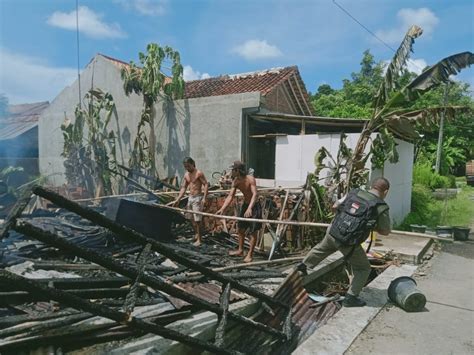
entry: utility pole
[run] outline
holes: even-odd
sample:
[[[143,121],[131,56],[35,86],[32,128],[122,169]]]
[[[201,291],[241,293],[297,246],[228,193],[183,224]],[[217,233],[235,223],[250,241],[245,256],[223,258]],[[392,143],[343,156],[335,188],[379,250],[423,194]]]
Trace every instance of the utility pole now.
[[[438,139],[437,152],[435,170],[435,172],[439,174],[440,170],[441,156],[442,151],[444,127],[445,113],[445,108],[442,112],[441,110],[440,125]],[[447,105],[448,94],[449,84],[449,80],[445,85],[444,89],[443,100],[443,106]]]

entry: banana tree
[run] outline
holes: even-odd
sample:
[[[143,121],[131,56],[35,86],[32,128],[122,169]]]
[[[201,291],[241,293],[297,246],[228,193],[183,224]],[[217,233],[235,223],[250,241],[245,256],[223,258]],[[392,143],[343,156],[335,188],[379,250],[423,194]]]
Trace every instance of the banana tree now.
[[[436,64],[428,68],[408,84],[402,88],[397,87],[397,80],[408,60],[415,41],[422,33],[422,28],[413,25],[408,31],[390,63],[387,68],[386,73],[374,101],[374,108],[372,118],[365,124],[348,164],[346,179],[346,192],[352,187],[360,184],[366,173],[365,164],[370,154],[381,149],[383,155],[390,156],[386,153],[392,152],[392,161],[396,161],[396,153],[393,153],[395,147],[393,143],[395,135],[415,140],[418,136],[416,126],[420,124],[425,127],[438,122],[440,115],[444,114],[447,119],[453,118],[455,113],[467,109],[463,107],[449,106],[440,106],[414,110],[407,107],[423,94],[436,87],[449,81],[449,76],[454,75],[474,63],[474,54],[470,52],[458,53],[443,59]],[[376,144],[366,154],[366,147],[371,138],[371,134],[377,131],[383,132]]]
[[[132,60],[128,67],[124,67],[121,72],[125,94],[128,96],[133,92],[143,96],[143,107],[137,129],[137,134],[135,138],[129,162],[129,166],[134,170],[143,170],[153,177],[157,177],[155,154],[156,146],[155,123],[155,115],[154,104],[160,100],[179,99],[183,97],[184,93],[184,89],[183,68],[180,62],[180,56],[178,52],[167,46],[161,47],[155,43],[150,43],[147,47],[147,54],[139,52],[139,59],[142,67],[138,67]],[[171,77],[164,74],[162,70],[165,59],[172,60]],[[144,130],[148,127],[148,136]]]
[[[98,89],[90,89],[85,96],[85,104],[84,108],[77,106],[75,112],[75,120],[73,124],[67,117],[61,127],[64,139],[64,143],[62,156],[66,158],[64,162],[66,177],[69,184],[83,187],[92,194],[99,196],[105,194],[112,194],[112,176],[110,172],[117,170],[116,151],[116,139],[114,131],[108,128],[112,115],[115,110],[115,104],[111,95]]]

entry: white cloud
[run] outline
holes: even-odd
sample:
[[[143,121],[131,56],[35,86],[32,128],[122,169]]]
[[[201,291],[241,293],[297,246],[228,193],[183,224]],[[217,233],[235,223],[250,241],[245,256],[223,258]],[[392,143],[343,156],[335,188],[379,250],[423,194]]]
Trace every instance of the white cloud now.
[[[412,8],[403,8],[398,11],[397,16],[399,24],[394,28],[387,30],[380,30],[376,32],[376,35],[386,42],[393,44],[397,44],[400,43],[409,28],[413,25],[417,25],[423,29],[423,36],[429,37],[433,32],[439,21],[438,17],[428,8],[410,9]]]
[[[191,66],[187,65],[183,67],[183,76],[185,81],[197,80],[201,79],[205,79],[210,78],[210,75],[207,73],[202,73],[198,71],[195,71]]]
[[[423,59],[410,59],[407,63],[407,70],[416,74],[421,74],[424,68],[428,66],[427,62]]]
[[[283,55],[279,48],[273,45],[268,44],[266,40],[249,40],[240,45],[233,48],[232,52],[236,53],[244,58],[248,60],[260,59],[269,58],[274,58]]]
[[[152,16],[159,15],[163,15],[165,12],[165,7],[166,1],[160,0],[137,0],[133,1],[135,9],[140,13],[143,15]]]
[[[139,14],[147,16],[155,16],[164,15],[166,12],[166,7],[169,0],[114,0],[123,6],[127,10],[133,10],[138,12]]]
[[[78,11],[79,25],[79,31],[90,37],[99,39],[104,38],[123,38],[127,36],[121,29],[118,23],[108,24],[102,21],[103,14],[98,14],[85,6],[80,6]],[[47,21],[49,25],[68,30],[76,31],[76,11],[74,10],[68,13],[57,11],[50,16]]]
[[[0,58],[2,58],[0,65],[0,92],[5,94],[8,98],[10,104],[28,103],[42,101],[52,101],[62,89],[74,82],[77,76],[77,69],[64,67],[54,67],[49,65],[40,59],[10,52],[0,47]]]

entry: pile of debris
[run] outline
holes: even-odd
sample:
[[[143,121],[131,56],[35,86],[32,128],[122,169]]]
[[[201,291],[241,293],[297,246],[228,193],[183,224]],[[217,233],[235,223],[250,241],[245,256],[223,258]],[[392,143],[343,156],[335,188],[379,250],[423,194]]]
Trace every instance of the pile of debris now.
[[[68,351],[114,340],[128,340],[150,333],[182,343],[195,350],[225,353],[247,352],[262,344],[267,344],[269,350],[288,349],[295,346],[302,337],[337,311],[338,305],[332,302],[309,312],[309,303],[313,303],[302,286],[299,273],[288,274],[292,263],[302,258],[290,258],[268,262],[263,259],[245,267],[227,256],[227,250],[236,243],[228,233],[210,233],[200,249],[193,247],[189,240],[192,230],[179,214],[154,208],[154,217],[145,223],[146,213],[140,210],[141,221],[133,217],[133,201],[120,200],[116,220],[107,218],[107,207],[99,206],[85,207],[50,190],[37,186],[32,189],[33,194],[19,200],[4,222],[1,229],[0,280],[0,352],[7,352],[53,346],[55,350]],[[201,339],[165,326],[171,323],[203,311],[216,314],[218,319],[214,339]],[[248,298],[259,304],[258,311],[249,318],[230,310],[229,305]],[[152,208],[149,204],[139,203],[144,210]],[[138,228],[126,227],[134,222]],[[258,254],[268,256],[262,249]],[[267,217],[271,208],[268,204]]]

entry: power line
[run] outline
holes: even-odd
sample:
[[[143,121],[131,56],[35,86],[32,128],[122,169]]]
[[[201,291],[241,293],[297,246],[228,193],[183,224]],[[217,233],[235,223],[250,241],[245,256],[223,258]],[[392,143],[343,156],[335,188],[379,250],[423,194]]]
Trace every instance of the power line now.
[[[363,24],[348,11],[339,4],[334,0],[333,1],[333,3],[347,15],[352,19],[370,34],[379,41],[385,46],[389,49],[395,53],[396,53],[396,50],[384,41],[379,37],[372,31]],[[425,68],[422,68],[414,61],[409,58],[408,57],[408,61],[409,61],[420,70],[422,70]]]
[[[83,108],[82,107],[81,102],[82,98],[81,91],[80,72],[80,57],[79,38],[79,25],[78,6],[78,0],[76,0],[76,33],[77,53],[77,70],[78,82],[79,88],[78,86],[79,92],[79,107]]]
[[[380,38],[377,35],[364,25],[351,14],[344,8],[340,5],[334,0],[333,1],[333,3],[338,7],[351,18],[364,29],[375,38],[382,43],[388,48],[394,52],[396,52],[397,51]]]

